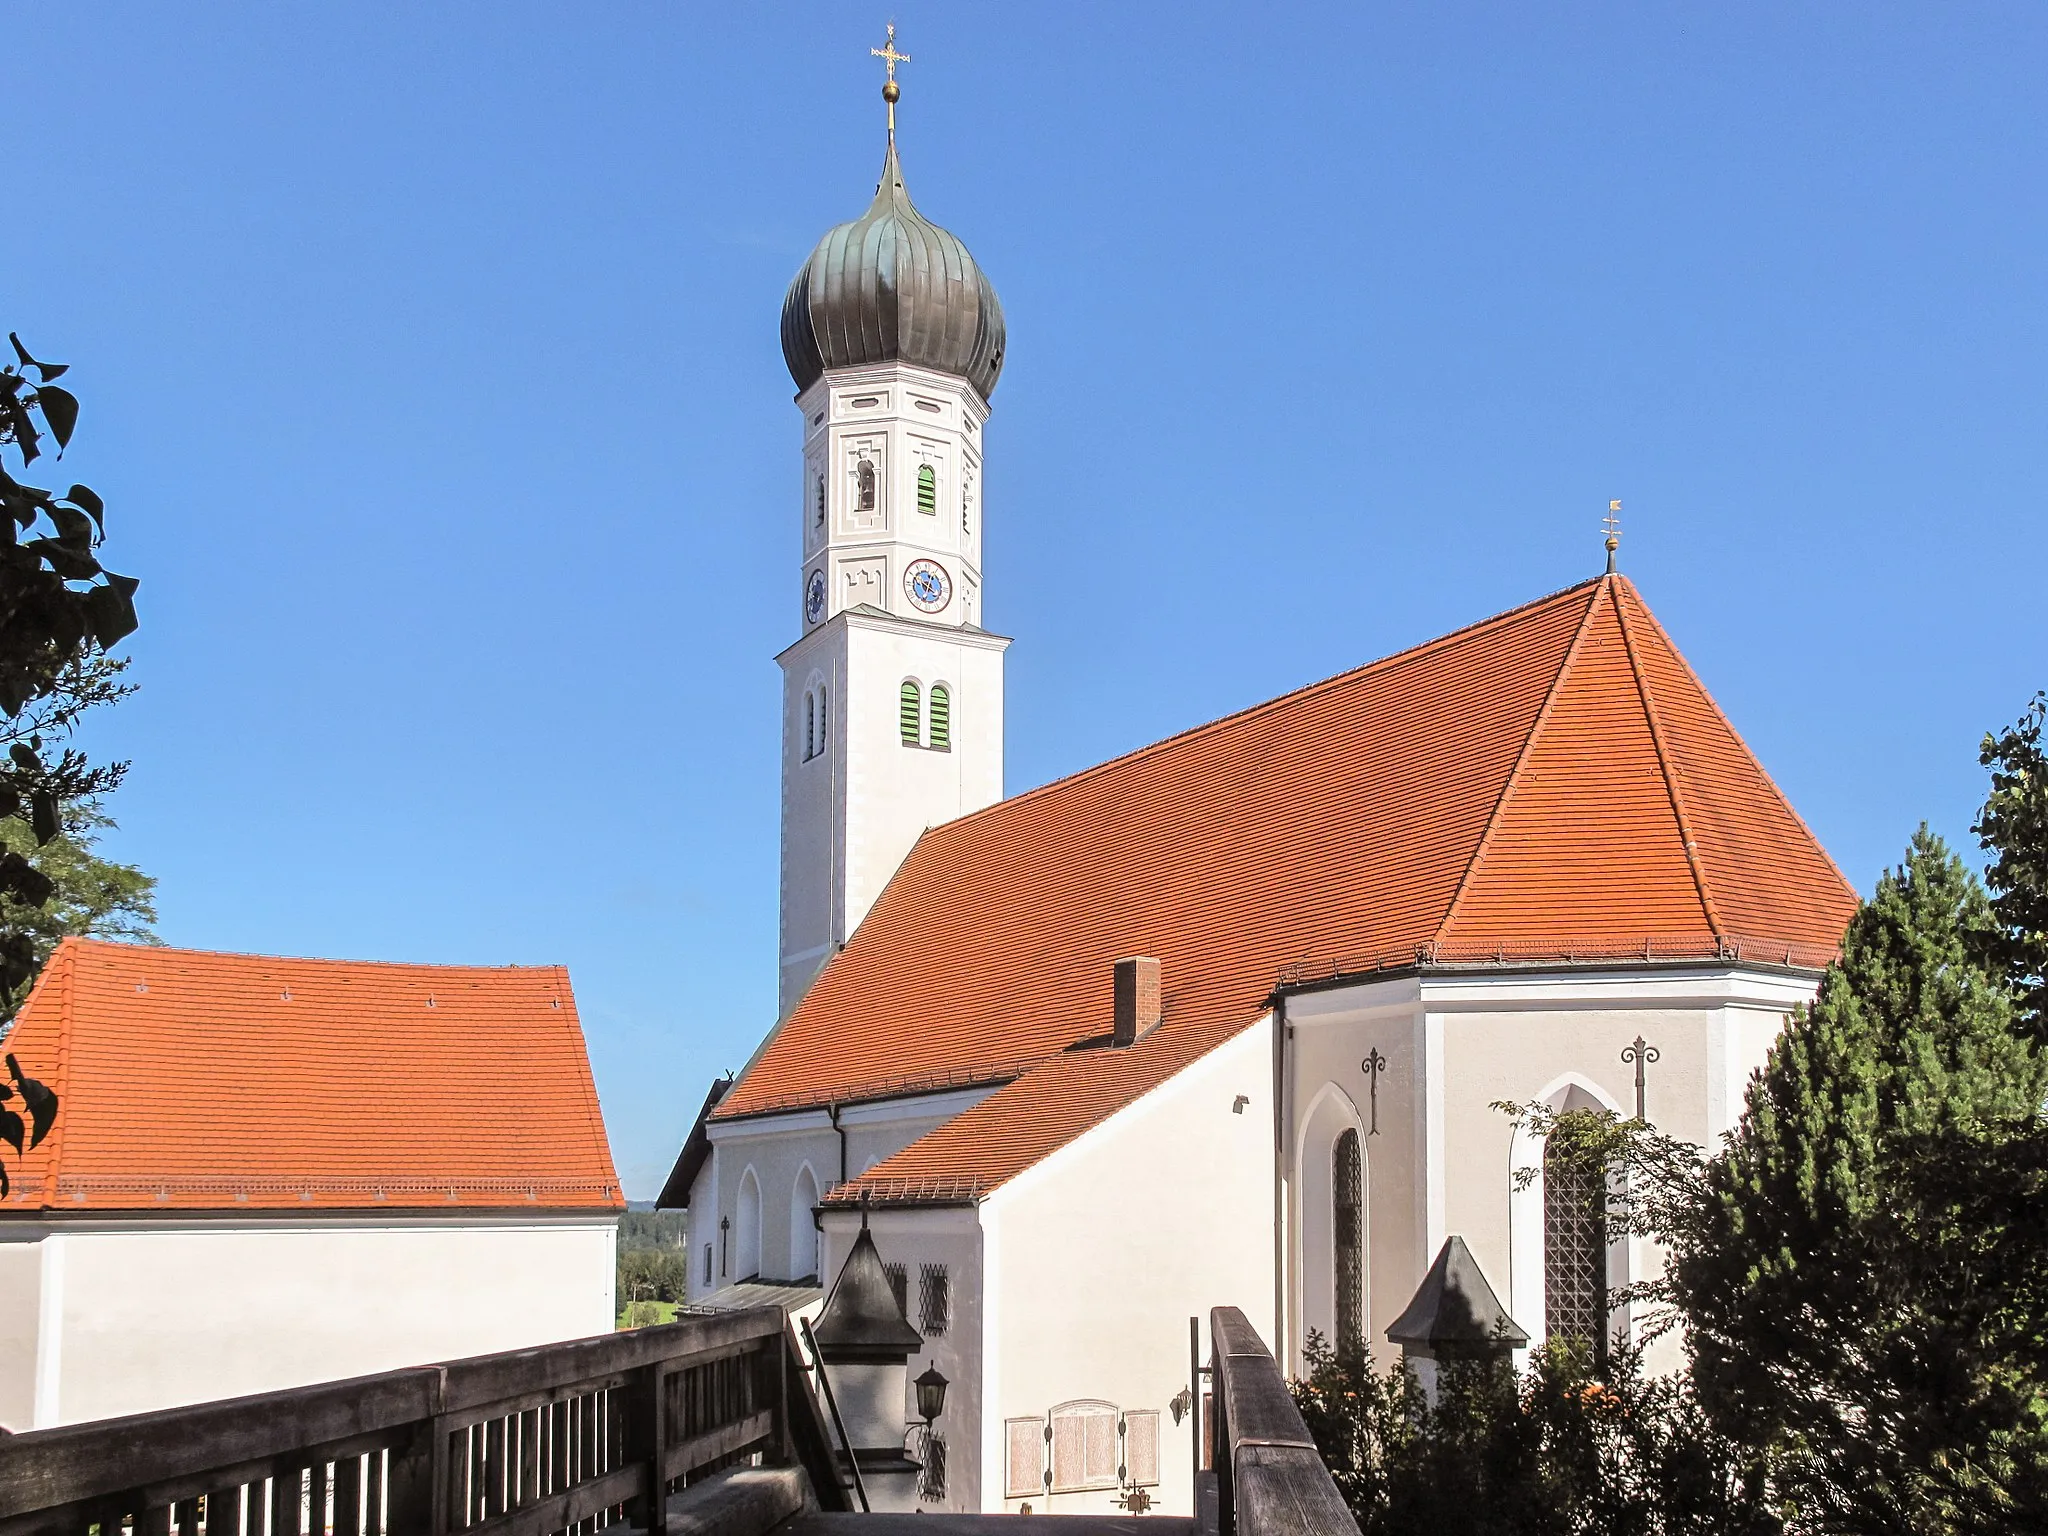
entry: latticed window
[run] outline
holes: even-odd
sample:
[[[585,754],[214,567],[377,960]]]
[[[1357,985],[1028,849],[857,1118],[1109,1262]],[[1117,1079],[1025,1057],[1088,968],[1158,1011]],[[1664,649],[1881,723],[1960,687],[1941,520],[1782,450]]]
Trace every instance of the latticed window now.
[[[933,684],[930,693],[930,734],[929,745],[936,749],[950,749],[950,692],[944,684]]]
[[[1546,1145],[1544,1160],[1544,1233],[1545,1327],[1551,1337],[1581,1340],[1604,1353],[1606,1301],[1606,1171],[1599,1161],[1563,1144]]]
[[[946,1444],[944,1436],[928,1429],[922,1437],[922,1465],[919,1476],[919,1496],[921,1501],[931,1503],[943,1502],[946,1496]]]
[[[856,470],[856,484],[859,511],[872,512],[876,509],[877,495],[877,476],[874,464],[863,457],[858,463]]]
[[[884,1263],[884,1270],[899,1309],[907,1320],[908,1316],[908,1279],[906,1265],[899,1263]]]
[[[919,512],[935,516],[937,504],[937,485],[935,469],[930,463],[920,465],[917,475],[917,504]]]
[[[919,1330],[929,1338],[945,1335],[950,1319],[950,1277],[946,1265],[928,1263],[920,1266],[919,1307]]]
[[[921,745],[921,702],[919,686],[914,680],[906,680],[901,684],[899,706],[899,718],[902,744],[910,746]]]
[[[1357,1130],[1348,1128],[1338,1139],[1333,1150],[1333,1222],[1335,1273],[1336,1348],[1344,1355],[1362,1353],[1364,1346],[1364,1286],[1362,1150]]]

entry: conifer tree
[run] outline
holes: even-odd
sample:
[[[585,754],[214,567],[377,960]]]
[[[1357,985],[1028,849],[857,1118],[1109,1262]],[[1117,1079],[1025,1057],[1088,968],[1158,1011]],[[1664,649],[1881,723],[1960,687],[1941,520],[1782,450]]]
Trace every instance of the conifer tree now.
[[[1957,1315],[1952,1295],[1927,1284],[1925,1227],[1910,1211],[1923,1149],[2034,1115],[2043,1099],[2043,1064],[2015,1025],[2011,988],[1984,960],[1998,925],[1984,891],[1955,855],[1922,827],[1899,870],[1888,872],[1856,916],[1812,1006],[1794,1015],[1750,1088],[1744,1114],[1724,1154],[1709,1161],[1698,1220],[1675,1240],[1668,1285],[1685,1318],[1700,1396],[1722,1431],[1771,1452],[1779,1488],[1799,1520],[1819,1528],[1872,1532],[1994,1529],[2048,1463],[2048,1424],[2028,1389],[1985,1361],[1973,1319]]]
[[[1979,760],[1992,770],[1992,790],[1973,829],[1992,857],[1988,872],[1997,924],[1990,954],[2021,994],[2023,1024],[2036,1040],[2048,1045],[2048,747],[2044,747],[2044,726],[2048,726],[2048,693],[2039,693],[2019,722],[2004,732],[1984,739]]]

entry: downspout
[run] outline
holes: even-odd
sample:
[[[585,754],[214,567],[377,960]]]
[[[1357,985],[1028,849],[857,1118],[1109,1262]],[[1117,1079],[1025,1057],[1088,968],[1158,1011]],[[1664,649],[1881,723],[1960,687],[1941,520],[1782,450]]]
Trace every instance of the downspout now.
[[[839,1159],[838,1182],[843,1185],[847,1179],[848,1164],[847,1147],[847,1134],[840,1120],[840,1106],[834,1101],[827,1106],[830,1122],[839,1139]]]
[[[1292,1380],[1294,1361],[1287,1304],[1290,1289],[1288,1278],[1291,1235],[1286,1225],[1287,1149],[1290,1140],[1292,1075],[1288,1063],[1291,1029],[1286,1016],[1286,998],[1284,992],[1275,999],[1274,1086],[1274,1165],[1273,1194],[1275,1338],[1274,1354],[1285,1376]]]

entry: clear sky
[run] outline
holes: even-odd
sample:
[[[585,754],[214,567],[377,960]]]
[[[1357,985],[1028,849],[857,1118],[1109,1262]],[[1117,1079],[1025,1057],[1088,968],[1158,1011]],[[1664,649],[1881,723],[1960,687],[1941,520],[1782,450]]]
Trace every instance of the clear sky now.
[[[1599,513],[1624,499],[1623,567],[1848,876],[1864,889],[1923,818],[1962,844],[1983,785],[1975,745],[2047,682],[2045,9],[2037,5],[942,5],[905,0],[901,149],[920,209],[965,238],[1003,297],[1012,340],[987,442],[986,621],[1008,635],[1008,788],[1017,791],[1563,586],[1599,569]],[[882,159],[878,11],[853,5],[493,4],[73,4],[7,25],[14,120],[0,323],[73,368],[86,413],[67,468],[109,499],[109,565],[142,578],[134,697],[95,728],[93,745],[135,761],[107,850],[159,876],[163,937],[177,945],[329,956],[570,966],[619,1165],[634,1196],[657,1188],[710,1075],[741,1064],[773,1017],[779,649],[799,633],[799,427],[775,331],[782,291],[820,233],[866,206]]]

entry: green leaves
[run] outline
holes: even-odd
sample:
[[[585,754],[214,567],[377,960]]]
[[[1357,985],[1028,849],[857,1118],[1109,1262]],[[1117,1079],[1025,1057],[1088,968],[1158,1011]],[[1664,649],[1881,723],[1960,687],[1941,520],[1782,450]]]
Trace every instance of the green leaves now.
[[[42,1142],[54,1124],[58,1109],[58,1096],[43,1083],[24,1074],[15,1055],[10,1052],[4,1057],[7,1072],[30,1115],[31,1129],[28,1147],[33,1148]]]

